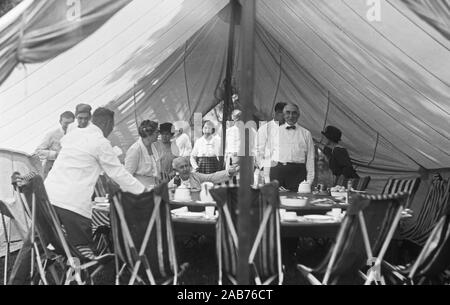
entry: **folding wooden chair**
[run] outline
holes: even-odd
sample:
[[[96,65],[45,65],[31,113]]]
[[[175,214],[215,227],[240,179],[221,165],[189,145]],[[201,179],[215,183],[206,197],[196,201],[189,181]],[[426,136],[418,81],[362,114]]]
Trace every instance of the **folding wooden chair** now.
[[[120,284],[120,280],[124,275],[125,270],[129,270],[130,276],[128,284],[132,286],[136,281],[142,284],[168,284],[172,282],[174,285],[178,283],[178,279],[188,266],[184,263],[179,267],[177,261],[171,216],[170,212],[167,182],[151,191],[140,195],[118,192],[113,197],[113,205],[111,209],[111,224],[114,248],[116,255],[116,284]],[[139,272],[143,266],[143,272]]]
[[[444,214],[435,225],[419,255],[414,262],[406,266],[398,265],[394,265],[384,262],[383,267],[383,273],[395,284],[423,284],[427,280],[432,283],[442,284],[442,276],[447,271],[450,266],[450,199],[447,199],[446,210]]]
[[[218,260],[218,284],[222,286],[223,280],[223,273],[232,284],[237,284],[238,248],[238,236],[236,227],[237,221],[237,204],[238,188],[235,186],[215,186],[210,192],[217,205],[218,215],[218,219],[216,225],[216,248]]]
[[[2,220],[2,225],[4,233],[6,245],[6,250],[4,264],[4,273],[3,282],[6,286],[8,279],[9,260],[11,252],[11,242],[12,244],[11,235],[11,230],[13,226],[17,228],[18,233],[19,233],[22,240],[26,237],[22,234],[25,230],[22,226],[16,219],[7,204],[0,200],[0,212]],[[5,217],[9,218],[8,226]]]
[[[298,270],[308,279],[311,284],[316,285],[336,284],[342,278],[346,276],[351,276],[355,277],[359,274],[366,264],[375,262],[366,278],[366,284],[371,283],[378,274],[377,270],[382,261],[386,249],[393,234],[401,212],[401,200],[406,197],[407,193],[402,193],[394,195],[381,196],[374,198],[357,195],[354,202],[350,205],[345,217],[343,219],[335,242],[327,255],[323,261],[318,267],[314,268],[307,267],[303,265],[298,265]],[[317,275],[324,275],[320,281]],[[376,247],[371,247],[373,243]]]
[[[53,278],[55,284],[69,284],[74,281],[78,284],[93,283],[93,278],[97,272],[103,268],[108,256],[104,256],[101,260],[87,260],[75,247],[68,243],[63,232],[62,227],[57,214],[53,207],[50,203],[41,177],[37,175],[30,178],[26,186],[21,188],[22,196],[18,196],[24,201],[24,205],[28,207],[31,214],[32,224],[28,239],[31,244],[31,279],[34,280],[34,262],[38,267],[39,283],[48,284],[47,273],[49,272]],[[54,267],[57,262],[63,273],[59,274]],[[20,257],[16,260],[16,264],[22,263]],[[96,269],[92,272],[91,273],[91,269]],[[31,200],[31,204],[27,203]]]
[[[259,188],[258,204],[259,226],[256,237],[249,256],[249,264],[253,267],[255,284],[262,285],[270,284],[277,279],[280,286],[283,282],[284,276],[282,263],[281,246],[280,213],[278,212],[280,203],[278,188],[279,188],[278,182],[274,181]]]
[[[279,204],[278,183],[273,182],[256,189],[252,189],[252,209],[254,209],[258,218],[258,229],[251,250],[249,257],[249,263],[254,276],[253,280],[257,284],[269,284],[277,279],[280,285],[283,281],[283,270],[281,256],[280,217],[278,211]],[[219,270],[218,283],[223,284],[223,273],[232,284],[237,284],[238,244],[238,236],[236,228],[237,218],[237,196],[238,188],[233,186],[216,186],[211,190],[211,194],[217,204],[219,215],[216,227],[216,246]]]
[[[435,225],[442,216],[445,210],[446,203],[450,195],[450,180],[445,180],[439,177],[437,177],[434,181],[429,189],[423,205],[418,213],[414,213],[413,217],[403,222],[400,228],[400,237],[401,239],[410,241],[418,245],[424,245],[432,230]]]
[[[399,224],[401,217],[406,205],[409,196],[409,192],[400,192],[395,194],[383,195],[360,195],[361,198],[371,200],[375,206],[377,204],[384,215],[383,220],[377,229],[376,236],[372,247],[367,243],[366,248],[369,258],[367,263],[370,268],[368,276],[362,275],[366,280],[365,284],[370,284],[375,280],[379,280],[384,284],[384,279],[380,272],[382,263],[385,255]],[[362,224],[365,220],[362,215],[359,215]],[[369,240],[365,238],[365,242]]]

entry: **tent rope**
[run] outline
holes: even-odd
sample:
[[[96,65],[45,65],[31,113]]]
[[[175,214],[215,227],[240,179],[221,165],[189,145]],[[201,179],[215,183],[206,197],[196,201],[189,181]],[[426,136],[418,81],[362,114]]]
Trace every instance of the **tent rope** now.
[[[187,80],[186,64],[187,50],[188,44],[187,46],[188,41],[186,41],[185,44],[185,48],[183,56],[183,67],[185,84],[186,94],[188,106],[189,112],[191,115],[191,107],[189,90]]]
[[[374,160],[376,156],[376,153],[379,141],[379,133],[377,132],[376,142],[375,145],[373,154],[372,159],[368,162],[367,166],[369,167],[372,163]]]
[[[136,99],[135,86],[137,84],[133,84],[133,97],[134,111],[135,121],[137,130],[139,130],[139,126],[138,122],[137,111]]]
[[[272,113],[276,103],[276,99],[278,95],[280,85],[281,81],[282,71],[282,52],[281,47],[278,43],[279,61],[279,66],[278,64],[279,70],[278,77],[275,92],[272,103]]]
[[[331,91],[327,90],[327,105],[324,121],[323,125],[323,129],[324,131],[327,123],[327,121],[329,112],[330,104],[330,92]]]

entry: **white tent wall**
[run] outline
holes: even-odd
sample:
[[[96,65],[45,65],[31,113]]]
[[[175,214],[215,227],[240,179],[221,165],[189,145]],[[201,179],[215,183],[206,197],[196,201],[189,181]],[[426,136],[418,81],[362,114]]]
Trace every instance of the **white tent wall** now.
[[[275,6],[269,1],[258,1],[258,22],[271,34],[302,68],[306,70],[319,82],[360,118],[396,147],[424,168],[435,168],[448,167],[450,163],[450,144],[448,128],[450,108],[448,101],[450,97],[449,85],[441,81],[450,79],[450,69],[443,69],[443,63],[450,63],[450,53],[433,39],[426,35],[414,24],[407,21],[388,5],[382,5],[383,21],[374,26],[364,18],[367,8],[363,1],[281,1]],[[429,54],[435,56],[433,62],[428,58]],[[310,99],[307,103],[315,103]]]
[[[228,6],[208,22],[155,69],[137,83],[120,97],[107,106],[116,111],[116,126],[112,136],[112,142],[122,147],[124,151],[138,138],[137,125],[145,119],[153,119],[161,123],[166,122],[184,121],[192,125],[194,113],[206,113],[218,102],[214,96],[214,91],[220,84],[225,75],[229,25],[227,20]],[[131,70],[136,63],[126,63],[122,68],[126,71]]]
[[[121,10],[108,21],[96,32],[65,53],[43,64],[27,65],[26,71],[18,67],[0,87],[0,144],[4,147],[32,152],[42,139],[45,133],[56,128],[60,113],[66,110],[74,110],[76,105],[82,102],[89,103],[94,107],[103,106],[116,99],[129,89],[140,79],[155,69],[223,8],[229,2],[222,0],[205,1],[197,0],[148,1],[142,0],[135,0]]]

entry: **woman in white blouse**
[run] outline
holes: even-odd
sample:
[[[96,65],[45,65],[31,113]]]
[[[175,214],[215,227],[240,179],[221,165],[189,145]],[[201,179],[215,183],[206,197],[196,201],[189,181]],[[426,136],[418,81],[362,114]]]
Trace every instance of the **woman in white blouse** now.
[[[160,175],[158,150],[156,148],[154,144],[157,140],[159,134],[158,129],[158,123],[150,120],[144,120],[139,126],[138,130],[140,138],[127,151],[125,159],[125,168],[137,179],[146,186],[156,184],[156,180]]]
[[[220,137],[214,135],[215,130],[214,125],[211,121],[205,121],[203,128],[203,136],[196,140],[192,151],[190,160],[193,170],[201,173],[208,174],[216,172],[221,169],[219,161],[220,152],[221,148],[221,141]]]

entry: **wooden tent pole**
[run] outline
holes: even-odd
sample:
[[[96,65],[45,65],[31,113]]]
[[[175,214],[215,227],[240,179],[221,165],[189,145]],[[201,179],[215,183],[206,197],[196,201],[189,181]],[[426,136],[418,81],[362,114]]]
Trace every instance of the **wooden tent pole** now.
[[[225,87],[224,85],[225,94],[223,111],[222,120],[222,153],[225,158],[226,138],[226,133],[227,123],[231,118],[232,98],[233,93],[232,90],[232,84],[231,84],[233,72],[234,58],[234,47],[235,25],[236,12],[238,3],[236,2],[239,0],[230,0],[229,4],[230,8],[230,23],[229,28],[228,39],[227,62],[226,66]]]
[[[249,137],[245,136],[245,156],[240,158],[240,182],[238,203],[239,205],[239,216],[238,220],[239,236],[238,282],[241,285],[249,284],[249,266],[248,261],[251,245],[256,228],[254,222],[251,203],[251,193],[250,186],[253,175],[253,161],[249,151]],[[254,71],[255,19],[255,0],[247,0],[243,2],[240,32],[241,33],[240,54],[242,59],[241,66],[240,88],[241,92],[240,100],[243,107],[243,121],[246,122],[252,119],[251,111],[254,97]],[[244,145],[243,140],[240,145]]]

